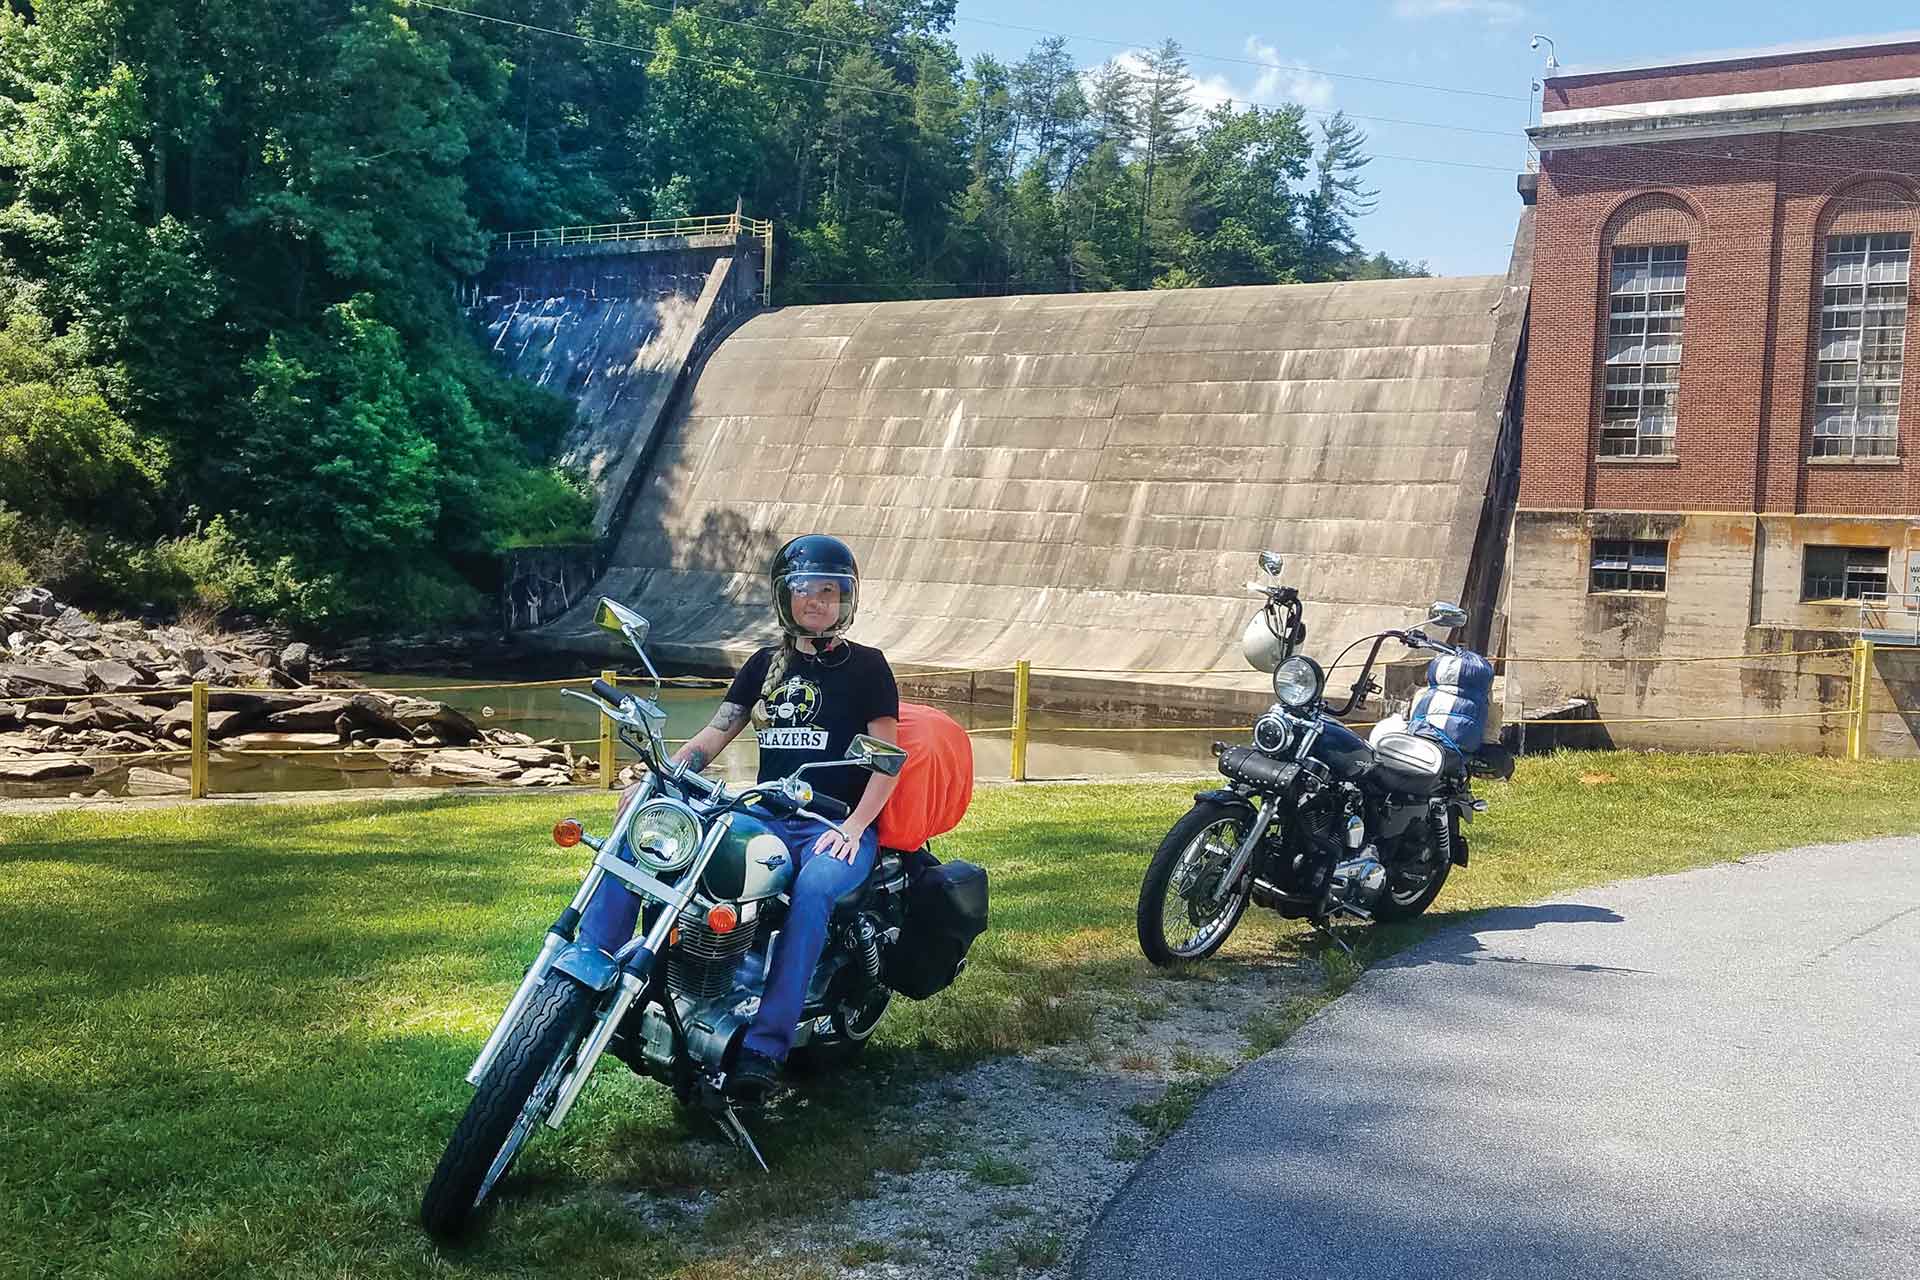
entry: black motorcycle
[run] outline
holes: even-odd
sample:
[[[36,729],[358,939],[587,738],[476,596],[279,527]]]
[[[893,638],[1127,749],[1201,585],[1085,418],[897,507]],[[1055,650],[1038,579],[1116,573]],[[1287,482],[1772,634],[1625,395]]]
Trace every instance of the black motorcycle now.
[[[1254,586],[1266,602],[1248,629],[1248,660],[1272,673],[1276,703],[1253,724],[1253,746],[1213,745],[1227,787],[1197,793],[1194,805],[1170,830],[1148,865],[1137,907],[1137,935],[1146,958],[1161,966],[1210,956],[1226,941],[1251,901],[1324,929],[1340,917],[1386,922],[1416,918],[1437,898],[1453,866],[1467,865],[1469,849],[1462,825],[1487,806],[1470,791],[1473,776],[1511,777],[1513,757],[1498,745],[1480,743],[1492,671],[1480,654],[1436,640],[1425,629],[1462,627],[1468,615],[1456,605],[1436,603],[1421,628],[1385,631],[1356,640],[1340,657],[1371,641],[1365,664],[1342,705],[1328,704],[1325,673],[1314,660],[1295,651],[1306,636],[1298,590],[1279,583],[1281,559],[1269,552],[1260,558],[1269,580]],[[1441,656],[1429,667],[1429,688],[1414,703],[1413,725],[1398,717],[1385,719],[1365,741],[1340,721],[1381,688],[1372,673],[1388,639]]]

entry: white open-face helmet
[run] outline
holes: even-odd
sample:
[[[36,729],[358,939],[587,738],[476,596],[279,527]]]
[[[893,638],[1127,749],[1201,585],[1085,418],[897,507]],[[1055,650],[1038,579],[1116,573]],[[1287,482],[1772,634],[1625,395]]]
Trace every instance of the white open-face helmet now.
[[[1273,673],[1285,655],[1285,645],[1277,632],[1267,610],[1263,609],[1252,617],[1243,634],[1242,642],[1244,655],[1251,666],[1263,672]]]

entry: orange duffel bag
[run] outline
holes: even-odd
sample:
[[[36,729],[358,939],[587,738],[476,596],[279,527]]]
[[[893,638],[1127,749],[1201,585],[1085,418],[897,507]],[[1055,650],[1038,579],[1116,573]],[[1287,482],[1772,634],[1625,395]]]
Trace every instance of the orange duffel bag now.
[[[957,721],[942,711],[926,705],[904,702],[900,704],[899,743],[909,754],[893,792],[877,820],[878,842],[884,847],[906,851],[915,850],[934,837],[952,830],[961,820],[970,801],[973,784],[973,759],[970,739]]]

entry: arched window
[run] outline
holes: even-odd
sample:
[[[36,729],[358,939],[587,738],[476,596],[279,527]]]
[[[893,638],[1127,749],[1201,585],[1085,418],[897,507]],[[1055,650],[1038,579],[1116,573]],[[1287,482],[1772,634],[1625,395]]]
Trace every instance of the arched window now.
[[[1910,261],[1916,210],[1913,192],[1887,180],[1852,185],[1831,197],[1818,222],[1819,294],[1814,360],[1810,454],[1815,457],[1842,458],[1892,457],[1898,453],[1900,386],[1903,376]]]
[[[1686,204],[1673,195],[1654,193],[1627,200],[1609,220],[1602,239],[1608,286],[1600,385],[1599,454],[1606,457],[1662,457],[1674,453],[1682,356],[1689,245],[1698,238],[1698,219]]]

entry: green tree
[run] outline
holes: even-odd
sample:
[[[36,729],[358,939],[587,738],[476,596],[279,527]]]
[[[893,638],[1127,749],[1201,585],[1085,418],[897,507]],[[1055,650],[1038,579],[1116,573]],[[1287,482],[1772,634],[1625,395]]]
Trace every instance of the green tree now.
[[[1316,185],[1307,200],[1304,213],[1305,263],[1304,279],[1336,279],[1344,262],[1358,250],[1354,221],[1375,207],[1378,193],[1366,187],[1360,173],[1368,162],[1364,149],[1366,136],[1344,113],[1337,112],[1322,124],[1321,144],[1316,163]]]

